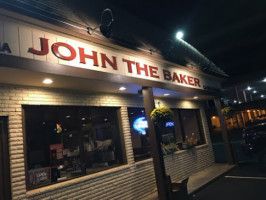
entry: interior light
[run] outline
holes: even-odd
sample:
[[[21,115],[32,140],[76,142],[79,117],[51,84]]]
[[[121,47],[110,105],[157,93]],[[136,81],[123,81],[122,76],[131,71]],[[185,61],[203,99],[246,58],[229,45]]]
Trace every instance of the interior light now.
[[[198,96],[194,96],[193,99],[198,99]]]
[[[171,95],[167,93],[165,94],[164,95],[164,96],[168,96]]]
[[[120,91],[126,90],[126,88],[122,86],[122,87],[119,88]]]
[[[53,80],[48,78],[47,78],[43,80],[43,84],[52,84],[53,82]]]
[[[80,119],[84,121],[85,119],[86,118],[82,118]]]
[[[72,116],[68,115],[67,114],[66,118],[70,118]]]
[[[250,112],[250,110],[247,110],[247,112]]]
[[[234,100],[234,103],[237,103],[237,100]]]
[[[264,98],[264,95],[262,93],[261,98]]]
[[[252,92],[255,94],[258,92],[255,90]]]
[[[184,35],[183,32],[179,31],[176,33],[176,38],[178,39],[182,39]]]
[[[247,88],[247,90],[251,90],[252,89],[249,85]]]
[[[214,116],[211,118],[215,119],[217,117]]]
[[[266,82],[266,78],[265,79],[264,77],[263,82]]]

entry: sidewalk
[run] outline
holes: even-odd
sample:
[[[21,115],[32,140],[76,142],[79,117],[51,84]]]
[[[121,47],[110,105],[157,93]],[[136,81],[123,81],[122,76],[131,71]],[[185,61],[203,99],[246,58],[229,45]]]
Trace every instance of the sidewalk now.
[[[211,166],[201,171],[190,176],[189,175],[188,188],[188,193],[191,194],[195,192],[213,180],[217,178],[234,167],[236,166],[234,165],[232,165],[215,163]],[[157,192],[156,192],[143,199],[144,200],[158,200],[158,196]]]

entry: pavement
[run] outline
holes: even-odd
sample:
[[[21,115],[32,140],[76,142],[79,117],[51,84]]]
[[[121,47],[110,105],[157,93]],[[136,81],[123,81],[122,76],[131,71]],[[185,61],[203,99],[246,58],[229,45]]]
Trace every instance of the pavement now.
[[[187,184],[189,196],[195,193],[203,187],[205,186],[214,180],[218,178],[222,175],[230,170],[236,166],[222,163],[216,163],[205,169],[190,176],[189,177],[188,186]],[[159,200],[157,192],[156,192],[143,199],[144,200]]]
[[[266,192],[265,188],[266,182],[266,169],[257,162],[252,161],[250,162],[242,163],[238,164],[235,168],[229,171],[201,189],[191,195],[189,199],[192,200],[252,200],[266,200]]]

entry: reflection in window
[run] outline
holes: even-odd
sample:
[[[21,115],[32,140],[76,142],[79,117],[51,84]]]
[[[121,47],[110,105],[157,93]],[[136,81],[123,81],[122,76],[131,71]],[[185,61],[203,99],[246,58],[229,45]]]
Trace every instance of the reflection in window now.
[[[24,106],[25,114],[26,135],[27,149],[27,183],[28,189],[30,189],[70,179],[80,176],[93,173],[123,164],[123,160],[120,137],[117,119],[117,108],[93,107],[70,107],[48,106]]]

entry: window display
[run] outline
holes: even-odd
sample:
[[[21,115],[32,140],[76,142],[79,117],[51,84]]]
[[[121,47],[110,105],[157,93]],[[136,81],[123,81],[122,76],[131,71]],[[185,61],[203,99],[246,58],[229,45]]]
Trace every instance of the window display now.
[[[118,108],[104,107],[77,107],[43,106],[24,106],[25,116],[25,130],[27,149],[27,182],[28,189],[31,189],[58,182],[93,173],[123,164],[123,160],[120,136],[117,119],[117,112]]]

